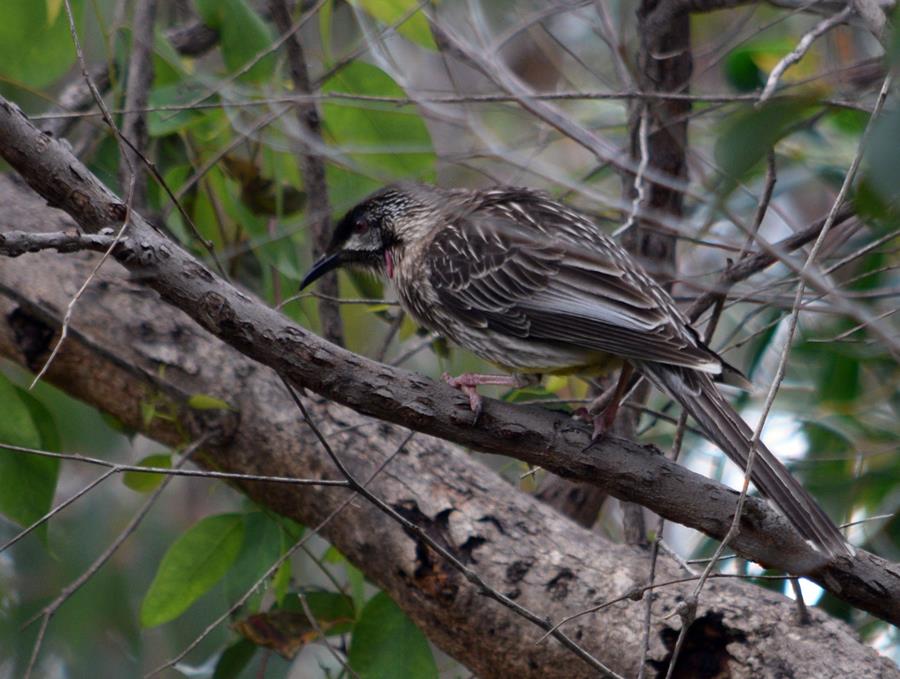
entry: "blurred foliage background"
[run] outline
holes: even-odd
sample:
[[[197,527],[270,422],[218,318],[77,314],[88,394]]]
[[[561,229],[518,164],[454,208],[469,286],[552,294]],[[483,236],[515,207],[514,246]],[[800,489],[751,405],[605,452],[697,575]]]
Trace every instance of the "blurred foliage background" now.
[[[635,111],[636,4],[625,0],[599,2],[340,0],[296,3],[294,11],[322,121],[323,140],[310,140],[293,115],[294,91],[266,4],[249,0],[160,2],[155,29],[147,153],[203,238],[212,242],[230,277],[305,326],[319,330],[316,294],[293,295],[311,258],[306,192],[296,156],[303,142],[312,144],[325,163],[328,197],[336,217],[383,183],[405,178],[467,187],[506,183],[541,187],[583,209],[612,231],[630,211],[619,172],[520,106],[497,82],[438,44],[427,17],[465,37],[473,50],[494,60],[499,77],[546,96],[563,115],[597,134],[609,148],[627,154],[629,115]],[[677,297],[686,304],[715,281],[729,260],[739,257],[765,185],[767,152],[773,147],[777,181],[760,233],[772,243],[826,214],[860,145],[878,89],[900,54],[900,41],[892,36],[884,49],[858,26],[838,26],[821,37],[799,63],[787,70],[770,105],[753,105],[771,70],[822,17],[757,3],[692,18],[693,67],[685,220],[665,224],[679,233]],[[61,607],[48,628],[36,676],[135,676],[180,651],[296,541],[305,529],[254,506],[222,483],[176,478],[107,565]],[[900,559],[900,370],[885,342],[823,295],[808,290],[784,382],[764,436],[834,517],[848,523],[851,541],[893,561]],[[232,628],[218,627],[177,667],[186,677],[344,676],[302,613],[301,593],[335,647],[361,677],[468,677],[468,671],[434,649],[393,603],[321,539],[290,559],[240,611]],[[159,475],[130,474],[104,483],[0,555],[0,677],[19,677],[31,653],[38,625],[22,626],[86,568],[122,530],[162,480]],[[63,0],[8,0],[0,5],[0,91],[39,121],[55,121],[90,168],[121,196],[119,147],[91,104],[60,119],[56,103],[80,75]],[[827,239],[819,264],[835,294],[896,332],[900,164],[900,112],[894,92],[872,132],[851,200],[859,220]],[[0,361],[0,442],[159,467],[170,465],[174,454],[42,383],[28,392],[31,375]],[[785,265],[775,265],[732,289],[713,343],[759,387],[737,401],[753,422],[784,344],[797,278]],[[404,317],[377,280],[341,273],[342,312],[349,349],[433,375],[485,369],[475,358],[424,334]],[[0,451],[0,544],[94,479],[96,471],[82,464]],[[132,1],[70,0],[87,63],[109,69],[104,95],[109,107],[120,112],[132,42]],[[898,632],[810,586],[806,598],[853,625],[879,650],[900,661]],[[144,213],[202,259],[211,259],[158,182],[150,179]],[[537,388],[498,396],[574,408],[587,391],[579,380],[556,378]],[[682,462],[735,485],[741,477],[712,446],[690,436]],[[675,526],[666,537],[685,558],[709,556],[715,546],[697,533]],[[214,31],[210,46],[195,53],[179,52],[177,30],[200,21]],[[640,421],[643,439],[667,448],[675,427],[650,413]],[[484,458],[526,493],[538,482],[517,461]],[[598,528],[616,536],[621,530],[616,502],[606,503]],[[762,572],[754,566],[730,560],[721,567],[753,576]],[[273,629],[291,642],[272,651]],[[199,407],[222,407],[211,398],[196,395]],[[145,418],[168,416],[147,402]],[[656,396],[650,409],[664,412],[670,405]]]

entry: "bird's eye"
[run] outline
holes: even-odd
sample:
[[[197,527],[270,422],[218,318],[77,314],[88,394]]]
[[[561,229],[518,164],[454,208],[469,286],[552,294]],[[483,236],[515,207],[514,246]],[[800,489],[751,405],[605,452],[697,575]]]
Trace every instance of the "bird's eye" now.
[[[369,227],[368,220],[364,217],[357,217],[354,222],[354,231],[360,234],[365,232]]]

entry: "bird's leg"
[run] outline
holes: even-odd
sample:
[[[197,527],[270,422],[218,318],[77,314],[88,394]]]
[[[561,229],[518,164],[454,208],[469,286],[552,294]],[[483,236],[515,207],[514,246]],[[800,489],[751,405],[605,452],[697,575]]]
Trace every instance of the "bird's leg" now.
[[[459,389],[468,397],[471,410],[475,416],[474,421],[477,422],[482,409],[482,398],[477,391],[477,387],[481,385],[499,385],[520,388],[534,384],[540,380],[540,375],[498,375],[471,373],[464,373],[456,377],[451,376],[447,371],[442,376],[443,380],[450,386]]]
[[[622,399],[630,383],[633,369],[629,363],[625,363],[620,372],[619,378],[615,386],[606,390],[592,402],[588,408],[588,412],[591,416],[593,421],[593,428],[592,440],[596,440],[610,430],[615,420]]]

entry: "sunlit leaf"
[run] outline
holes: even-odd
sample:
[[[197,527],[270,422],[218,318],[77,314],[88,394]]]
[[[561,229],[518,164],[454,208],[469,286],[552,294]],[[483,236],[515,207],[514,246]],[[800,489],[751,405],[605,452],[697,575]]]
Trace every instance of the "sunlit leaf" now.
[[[386,26],[394,26],[402,21],[397,30],[400,35],[425,48],[436,51],[437,47],[431,34],[427,19],[420,9],[416,11],[422,3],[418,0],[351,0],[351,4],[359,7]]]
[[[157,472],[147,472],[129,471],[124,474],[123,481],[126,486],[138,492],[149,492],[157,488],[166,476]],[[138,462],[138,466],[158,468],[171,468],[172,461],[169,453],[158,453],[146,456]]]
[[[168,550],[163,558],[142,604],[140,617],[143,627],[153,627],[169,621],[179,616],[220,580],[234,563],[243,543],[245,525],[243,516],[239,514],[222,514],[202,519],[180,536]]]
[[[71,37],[67,13],[62,10],[62,0],[6,0],[0,4],[0,78],[26,83],[31,88],[42,88],[52,83],[67,72],[75,60],[75,51]],[[73,14],[80,29],[84,2],[80,0],[71,0]]]
[[[377,187],[387,178],[419,178],[425,180],[433,177],[435,157],[429,133],[423,121],[414,108],[391,105],[362,105],[354,101],[329,100],[323,107],[323,120],[325,133],[330,143],[339,151],[347,154],[362,171],[374,177],[370,178],[329,165],[329,188],[333,187],[332,200],[335,205],[349,205]],[[323,84],[323,92],[400,97],[405,96],[403,90],[383,71],[367,63],[357,61],[344,68]]]
[[[230,410],[231,406],[222,399],[206,394],[194,394],[189,397],[188,402],[189,407],[198,410]]]

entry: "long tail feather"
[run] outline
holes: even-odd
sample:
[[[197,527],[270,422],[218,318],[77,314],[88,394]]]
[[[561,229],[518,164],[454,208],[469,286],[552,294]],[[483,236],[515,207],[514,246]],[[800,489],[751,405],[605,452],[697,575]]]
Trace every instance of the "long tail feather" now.
[[[680,403],[684,410],[695,419],[707,435],[734,462],[742,469],[746,468],[753,432],[740,416],[720,393],[709,375],[681,368],[653,363],[638,366],[651,382]],[[750,479],[762,494],[771,500],[803,536],[831,555],[852,555],[852,550],[837,527],[815,500],[791,474],[769,449],[759,442]]]

